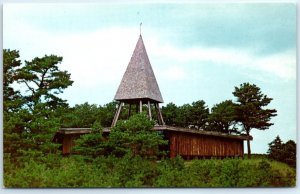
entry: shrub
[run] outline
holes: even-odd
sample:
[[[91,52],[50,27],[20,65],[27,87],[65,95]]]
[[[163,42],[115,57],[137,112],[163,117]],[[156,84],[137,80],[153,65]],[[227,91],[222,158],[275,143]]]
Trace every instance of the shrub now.
[[[186,162],[180,157],[158,161],[148,160],[140,156],[135,156],[130,152],[122,157],[111,156],[101,156],[97,157],[92,160],[87,160],[83,157],[79,155],[75,155],[67,157],[63,157],[55,155],[49,155],[38,158],[36,157],[30,159],[26,157],[27,161],[23,158],[13,163],[9,154],[4,154],[4,181],[5,187],[18,187],[22,188],[35,187],[282,187],[295,186],[295,169],[291,168],[287,165],[279,162],[262,159],[240,160],[242,159],[229,159],[219,160],[215,159],[209,160],[194,160]]]
[[[112,128],[108,140],[108,145],[111,154],[122,157],[130,152],[134,155],[137,155],[146,158],[154,158],[161,154],[159,147],[167,144],[167,141],[163,139],[163,137],[160,133],[150,130],[154,127],[154,122],[148,119],[145,114],[136,114],[131,117],[126,121],[119,121],[116,126],[117,127]]]
[[[287,141],[286,143],[282,143],[282,142],[279,136],[278,136],[270,143],[269,144],[269,151],[268,149],[269,158],[272,159],[286,163],[291,166],[295,168],[296,168],[296,143],[292,140]]]
[[[157,168],[157,176],[155,180],[154,185],[156,187],[183,187],[182,183],[185,179],[183,169],[184,171],[184,161],[179,155],[175,158],[162,160],[162,161],[158,163]]]

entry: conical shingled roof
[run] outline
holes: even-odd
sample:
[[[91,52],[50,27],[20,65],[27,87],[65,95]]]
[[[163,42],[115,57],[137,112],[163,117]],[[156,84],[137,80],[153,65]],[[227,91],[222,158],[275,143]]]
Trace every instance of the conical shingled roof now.
[[[158,102],[163,102],[163,100],[153,71],[142,39],[142,36],[140,35],[134,51],[130,61],[124,74],[121,82],[114,98],[116,100],[120,101],[124,100],[141,99],[149,99]]]

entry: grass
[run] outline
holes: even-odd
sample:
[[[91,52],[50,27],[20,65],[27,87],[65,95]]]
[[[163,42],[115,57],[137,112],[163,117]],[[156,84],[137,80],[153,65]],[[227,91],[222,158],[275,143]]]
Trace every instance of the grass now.
[[[171,159],[167,159],[156,162],[150,161],[137,157],[125,157],[121,158],[111,157],[100,157],[92,161],[87,162],[80,156],[60,157],[54,155],[43,160],[35,159],[30,159],[21,166],[10,162],[9,158],[5,158],[4,182],[6,187],[19,187],[23,188],[34,187],[209,187],[291,187],[295,186],[296,169],[291,167],[286,164],[268,159],[266,156],[255,156],[251,159],[198,159],[186,161],[179,157]]]

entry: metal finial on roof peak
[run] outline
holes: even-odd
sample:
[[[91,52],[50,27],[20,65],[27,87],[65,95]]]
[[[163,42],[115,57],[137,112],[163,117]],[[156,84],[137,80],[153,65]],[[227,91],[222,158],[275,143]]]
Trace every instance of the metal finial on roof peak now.
[[[142,21],[140,24],[140,34],[141,36],[141,31]]]

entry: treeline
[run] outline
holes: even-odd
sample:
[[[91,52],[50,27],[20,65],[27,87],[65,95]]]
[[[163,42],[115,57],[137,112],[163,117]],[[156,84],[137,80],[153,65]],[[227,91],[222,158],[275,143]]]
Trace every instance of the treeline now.
[[[199,100],[194,102],[190,104],[185,104],[181,106],[178,106],[173,103],[169,103],[165,106],[162,107],[162,113],[164,117],[165,121],[167,125],[176,126],[200,130],[215,131],[226,133],[242,133],[238,129],[238,120],[235,107],[236,108],[237,104],[233,103],[231,100],[227,100],[216,105],[210,111],[208,107],[203,100]]]
[[[278,161],[283,162],[295,168],[296,168],[296,144],[293,140],[289,140],[285,143],[284,144],[278,135],[273,141],[269,143],[268,156],[271,159],[277,160]]]

